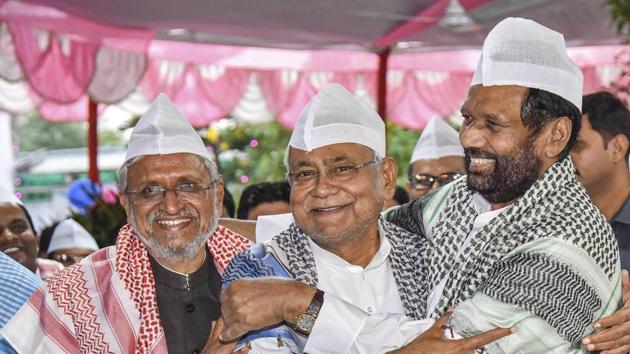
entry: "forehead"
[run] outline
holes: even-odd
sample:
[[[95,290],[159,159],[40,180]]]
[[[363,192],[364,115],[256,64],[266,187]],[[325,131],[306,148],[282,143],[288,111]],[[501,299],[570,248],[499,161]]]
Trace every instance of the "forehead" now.
[[[197,179],[211,179],[206,167],[199,156],[187,153],[174,153],[176,154],[152,155],[146,155],[131,166],[129,167],[128,176],[128,180],[129,184],[136,184],[154,181],[188,178]]]
[[[582,134],[592,132],[597,132],[593,129],[587,114],[583,114],[582,117],[581,126],[579,134]]]
[[[306,164],[314,164],[319,162],[324,163],[331,163],[337,161],[343,161],[358,162],[372,157],[374,153],[370,148],[356,143],[341,143],[339,144],[333,144],[314,149],[311,151],[306,151],[290,147],[289,151],[288,160],[290,167]]]
[[[21,208],[15,203],[4,202],[0,204],[0,222],[7,222],[11,220],[17,219],[21,219],[26,220],[26,216]]]
[[[487,86],[475,85],[470,88],[462,109],[466,113],[475,116],[481,116],[492,115],[501,118],[509,119],[510,118],[520,118],[521,105],[523,100],[526,89],[525,87],[513,85],[505,85]]]
[[[441,174],[450,173],[460,173],[464,165],[464,158],[460,156],[448,156],[436,159],[425,159],[416,161],[412,164],[412,168],[411,170],[413,175],[420,174],[428,174],[436,176]]]

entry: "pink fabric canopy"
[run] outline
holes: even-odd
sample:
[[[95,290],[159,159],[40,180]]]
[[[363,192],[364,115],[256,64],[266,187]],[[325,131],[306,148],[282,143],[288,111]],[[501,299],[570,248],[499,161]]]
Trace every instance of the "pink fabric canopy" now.
[[[150,31],[110,27],[68,15],[58,10],[11,1],[0,3],[0,79],[10,83],[25,82],[31,103],[45,117],[52,120],[86,120],[89,99],[102,104],[116,104],[138,89],[149,102],[164,91],[196,126],[202,126],[231,114],[254,77],[264,96],[267,109],[286,127],[292,128],[301,110],[318,89],[329,82],[339,82],[353,92],[363,91],[371,101],[375,102],[378,56],[372,52],[344,50],[293,50],[230,46],[154,40]],[[422,128],[434,116],[445,117],[458,110],[465,96],[479,56],[478,49],[432,52],[394,53],[390,55],[387,98],[389,119],[405,127]],[[615,58],[626,46],[599,46],[593,47],[570,48],[570,54],[583,71],[585,92],[592,92],[611,82],[610,77],[602,80],[600,66],[615,66]],[[4,99],[0,90],[0,110],[21,111],[10,103],[25,101]],[[444,11],[447,1],[441,1],[426,11]]]

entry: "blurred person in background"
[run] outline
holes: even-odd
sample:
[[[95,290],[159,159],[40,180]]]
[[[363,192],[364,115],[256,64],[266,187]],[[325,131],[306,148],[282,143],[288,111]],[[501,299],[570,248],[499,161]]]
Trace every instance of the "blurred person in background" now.
[[[630,172],[628,168],[628,159],[630,139],[630,112],[621,101],[609,92],[599,92],[584,96],[582,114],[582,126],[577,138],[576,143],[571,152],[571,156],[577,172],[578,179],[586,189],[591,199],[609,221],[619,244],[621,264],[623,269],[630,269],[630,199]]]
[[[262,215],[272,215],[290,213],[289,201],[291,188],[287,181],[281,182],[264,182],[251,185],[245,188],[241,195],[237,212],[237,218],[245,220],[255,220]]]
[[[61,263],[65,266],[69,266],[78,262],[99,249],[98,245],[94,239],[83,226],[73,219],[65,219],[57,224],[52,233],[48,248],[46,250],[48,258]]]
[[[235,207],[234,200],[232,195],[226,186],[224,184],[224,190],[223,205],[221,217],[224,218],[234,218],[235,214]]]
[[[408,178],[407,187],[410,199],[416,199],[425,195],[431,191],[440,187],[452,181],[465,174],[464,161],[464,152],[460,142],[458,132],[441,119],[436,116],[427,124],[414,148],[408,169]]]
[[[34,273],[39,277],[44,280],[63,268],[63,264],[48,259],[38,258],[38,240],[31,217],[24,205],[15,197],[15,195],[0,187],[0,251],[4,253]]]

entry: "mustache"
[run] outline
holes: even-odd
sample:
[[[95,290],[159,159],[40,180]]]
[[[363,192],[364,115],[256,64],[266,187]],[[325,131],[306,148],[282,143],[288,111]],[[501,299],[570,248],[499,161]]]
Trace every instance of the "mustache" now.
[[[153,212],[150,212],[147,217],[148,224],[152,224],[155,219],[160,218],[167,216],[177,216],[184,217],[199,218],[199,214],[195,209],[191,209],[185,208],[184,209],[180,209],[175,215],[171,214],[168,213],[162,210],[158,210]]]

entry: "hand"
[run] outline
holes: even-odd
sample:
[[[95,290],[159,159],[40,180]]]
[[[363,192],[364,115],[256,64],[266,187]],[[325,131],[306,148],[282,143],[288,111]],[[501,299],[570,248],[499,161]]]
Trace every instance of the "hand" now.
[[[317,290],[299,281],[277,278],[259,278],[257,279],[244,279],[236,280],[221,293],[222,315],[225,322],[221,336],[221,340],[231,340],[239,337],[250,331],[277,324],[283,321],[292,322],[297,315],[305,312]]]
[[[456,340],[449,339],[444,336],[444,324],[453,312],[447,311],[443,316],[439,318],[433,326],[416,338],[406,346],[392,353],[404,354],[408,353],[419,354],[439,353],[444,354],[471,354],[477,349],[515,332],[516,328],[498,328],[487,331],[474,336],[462,339]]]
[[[623,307],[616,312],[595,322],[593,326],[599,332],[585,337],[582,341],[588,351],[601,351],[601,354],[624,354],[630,352],[630,278],[627,270],[623,270],[621,275],[623,290]]]
[[[220,339],[220,335],[224,327],[224,323],[222,318],[220,318],[216,321],[213,321],[212,326],[211,333],[207,342],[202,352],[204,354],[231,354],[235,344],[235,341],[229,342],[222,342]],[[247,346],[234,353],[249,353],[249,348]]]

